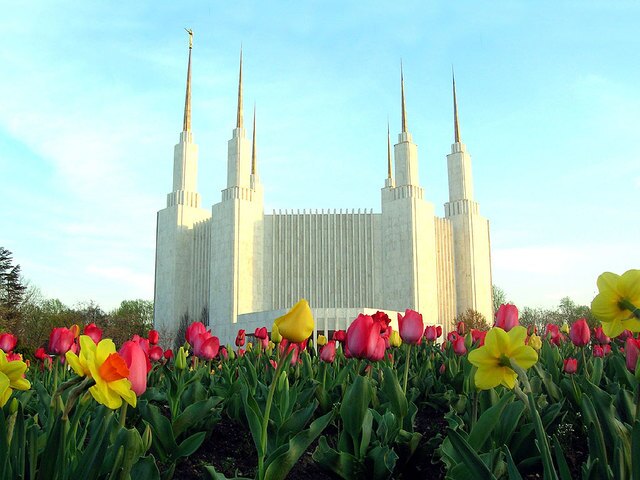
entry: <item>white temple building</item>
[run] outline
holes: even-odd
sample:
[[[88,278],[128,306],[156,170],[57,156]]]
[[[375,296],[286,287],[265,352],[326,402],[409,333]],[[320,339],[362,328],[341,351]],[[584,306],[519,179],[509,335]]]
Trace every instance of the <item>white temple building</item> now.
[[[447,156],[449,193],[443,218],[436,216],[434,204],[426,200],[419,182],[418,150],[408,129],[403,78],[401,74],[402,130],[391,154],[390,136],[388,140],[388,169],[381,191],[381,213],[370,210],[263,211],[263,191],[256,164],[255,111],[253,120],[252,141],[247,138],[243,114],[241,54],[236,127],[228,143],[227,186],[221,193],[221,200],[210,208],[202,208],[197,186],[198,149],[191,128],[191,47],[190,43],[183,128],[174,151],[173,188],[157,218],[154,319],[155,327],[170,336],[177,331],[181,319],[204,320],[223,343],[232,342],[239,328],[267,327],[301,298],[307,298],[314,314],[317,332],[324,333],[346,327],[361,312],[387,311],[395,320],[395,312],[409,308],[422,312],[425,324],[441,324],[448,332],[456,315],[473,308],[489,320],[493,319],[489,224],[480,214],[478,202],[474,201],[471,158],[460,138],[455,86],[453,79],[454,141]]]

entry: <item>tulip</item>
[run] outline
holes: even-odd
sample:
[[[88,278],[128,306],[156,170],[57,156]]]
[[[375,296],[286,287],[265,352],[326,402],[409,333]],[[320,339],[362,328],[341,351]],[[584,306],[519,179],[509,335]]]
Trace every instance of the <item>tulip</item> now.
[[[271,341],[275,343],[280,343],[283,339],[281,334],[279,332],[278,326],[274,323],[272,326],[271,337]]]
[[[248,342],[246,345],[246,351],[249,352],[253,350],[253,344],[252,342]]]
[[[585,319],[581,318],[572,324],[569,332],[569,336],[571,340],[575,346],[582,347],[588,344],[590,340],[590,329]]]
[[[166,360],[169,360],[174,357],[174,354],[172,350],[170,349],[166,349],[168,350],[165,350],[163,355]]]
[[[317,344],[320,348],[321,347],[327,344],[328,340],[326,336],[321,334],[317,336]]]
[[[501,328],[507,332],[519,324],[518,317],[518,310],[516,306],[511,304],[502,304],[499,308],[496,314],[496,320],[494,326]]]
[[[202,358],[207,360],[211,360],[218,355],[220,344],[218,337],[212,336],[209,331],[205,331],[197,336],[193,341],[193,352],[196,357]]]
[[[73,324],[70,328],[70,330],[75,338],[78,338],[80,334],[80,328],[77,324]]]
[[[385,340],[380,334],[380,327],[379,323],[375,322],[371,316],[360,314],[351,324],[348,329],[345,347],[345,355],[348,353],[349,357],[362,358],[366,358],[372,361],[375,361],[383,358],[385,349]]]
[[[611,353],[611,346],[608,344],[604,345],[602,345],[603,351],[604,356],[605,356]]]
[[[191,346],[195,340],[197,336],[205,332],[206,332],[206,328],[203,323],[199,322],[194,322],[188,326],[185,334],[186,340]]]
[[[564,322],[560,329],[561,332],[565,334],[568,334],[570,330],[569,324],[566,322]]]
[[[439,368],[439,372],[441,375],[445,373],[446,369],[446,367],[445,363],[442,363],[440,367]]]
[[[320,352],[320,359],[327,363],[331,363],[334,361],[336,353],[336,344],[333,340],[327,342],[323,347]]]
[[[160,346],[156,345],[150,349],[149,354],[149,359],[152,361],[156,362],[163,358],[163,350]]]
[[[598,343],[603,345],[605,344],[609,344],[611,340],[606,334],[605,335],[601,326],[599,326],[594,328],[594,336],[596,340]]]
[[[465,345],[465,338],[462,336],[458,336],[456,340],[453,343],[453,350],[456,355],[461,356],[466,354],[467,353],[467,349]]]
[[[640,351],[640,340],[636,339],[633,337],[628,337],[625,342],[625,349],[626,365],[629,371],[635,372],[638,359],[638,355]]]
[[[95,323],[91,323],[84,327],[83,334],[89,336],[93,340],[95,344],[98,344],[102,338],[103,332]]]
[[[336,330],[335,332],[334,330],[333,338],[332,338],[334,341],[344,343],[346,340],[346,331],[344,330]]]
[[[236,336],[235,343],[236,347],[241,347],[245,345],[245,339],[246,333],[245,329],[239,329],[237,334]]]
[[[225,346],[221,346],[219,350],[220,357],[224,359],[224,360],[228,360],[229,358],[229,354],[227,349]]]
[[[184,348],[185,347],[181,346],[178,351],[176,356],[175,363],[175,367],[180,370],[182,370],[186,369],[186,365],[187,353]]]
[[[437,333],[436,326],[427,326],[424,332],[424,336],[427,341],[431,342],[435,341],[438,337]]]
[[[57,355],[64,355],[68,351],[69,351],[74,343],[74,333],[69,328],[62,327],[52,329],[49,341],[49,353]]]
[[[157,330],[153,329],[151,331],[150,329],[148,336],[148,340],[151,345],[157,345],[159,342],[159,333]]]
[[[535,334],[536,336],[538,332],[537,326],[536,326],[532,324],[527,327],[527,335],[530,336]]]
[[[118,353],[124,360],[129,370],[129,373],[127,377],[131,383],[131,389],[139,396],[145,392],[147,387],[147,356],[140,345],[133,341],[126,341],[122,346]]]
[[[0,336],[0,349],[6,353],[8,353],[14,349],[17,343],[17,337],[9,333],[2,333]]]
[[[244,356],[246,352],[245,349],[241,348],[239,348],[237,352],[237,353],[239,357],[243,357]]]
[[[563,361],[563,368],[565,373],[570,374],[575,374],[577,370],[577,359],[573,358],[568,358]]]
[[[402,340],[400,336],[398,331],[392,331],[389,342],[390,342],[390,345],[394,347],[398,347],[402,344]]]
[[[312,333],[314,329],[314,321],[312,313],[308,303],[305,299],[301,299],[284,315],[276,319],[274,323],[277,325],[279,333],[282,337],[287,339],[291,342],[299,343],[308,338]]]
[[[534,333],[528,339],[527,345],[531,346],[532,347],[537,351],[539,351],[542,347],[542,341],[540,337]]]
[[[447,334],[447,341],[452,342],[454,342],[458,337],[457,331],[452,331]]]
[[[442,336],[443,330],[442,332],[442,327],[441,325],[437,325],[436,328],[436,338],[440,338],[438,337]]]
[[[563,337],[559,330],[558,326],[554,324],[547,324],[546,329],[546,334],[548,338],[550,343],[559,346],[562,341]]]
[[[268,337],[268,333],[266,327],[262,327],[260,328],[256,328],[254,334],[255,337],[261,339],[267,339]]]
[[[476,343],[477,342],[479,346],[483,346],[487,332],[488,331],[483,331],[475,329],[471,329],[472,343]]]
[[[458,334],[464,336],[466,327],[465,323],[463,321],[459,321],[456,328]]]
[[[593,353],[592,351],[593,357],[597,357],[601,358],[604,357],[604,350],[602,346],[598,344],[597,344],[593,346]]]
[[[12,394],[13,389],[22,390],[28,390],[31,386],[30,382],[26,379],[24,377],[27,366],[25,363],[20,360],[9,361],[3,350],[0,350],[0,379],[2,379],[2,383],[0,395],[0,408],[5,406]],[[3,435],[6,435],[5,430],[3,425]]]
[[[37,349],[36,350],[34,354],[35,358],[44,361],[47,356],[47,355],[44,348],[41,347]]]
[[[619,340],[624,341],[628,338],[633,336],[633,332],[629,331],[631,330],[625,329],[621,334],[616,337]]]
[[[420,343],[423,335],[424,329],[423,319],[421,314],[413,310],[407,309],[404,316],[398,312],[398,317],[399,333],[404,343],[416,345]]]

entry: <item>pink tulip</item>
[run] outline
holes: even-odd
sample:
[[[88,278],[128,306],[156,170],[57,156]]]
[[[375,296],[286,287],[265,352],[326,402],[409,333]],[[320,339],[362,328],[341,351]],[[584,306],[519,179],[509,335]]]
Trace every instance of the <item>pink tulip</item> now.
[[[589,343],[590,339],[590,329],[585,319],[581,318],[572,324],[570,329],[569,336],[574,345],[579,347],[583,347]]]
[[[452,342],[453,342],[458,338],[458,334],[457,331],[450,331],[447,335],[447,341]]]
[[[193,351],[195,356],[201,358],[208,360],[211,360],[218,355],[220,344],[218,337],[212,336],[208,330],[198,335],[193,341]]]
[[[562,342],[563,336],[559,330],[558,326],[554,324],[547,324],[546,329],[546,334],[548,338],[550,343],[559,346]]]
[[[387,334],[387,328],[384,324],[384,321],[375,321],[371,316],[360,314],[351,324],[348,329],[345,347],[345,355],[350,355],[347,357],[364,358],[374,361],[384,358],[385,343],[385,339],[381,334],[381,329],[385,328],[383,333]]]
[[[102,338],[103,332],[95,323],[91,323],[84,327],[83,334],[89,336],[94,342],[94,343],[98,344]]]
[[[563,361],[564,368],[564,372],[568,374],[575,374],[577,370],[577,359],[573,358],[568,358]]]
[[[185,334],[186,340],[191,346],[195,340],[197,336],[205,332],[206,332],[206,328],[203,323],[199,322],[194,322],[188,326]]]
[[[519,324],[518,317],[518,310],[516,306],[511,304],[502,304],[499,308],[496,314],[496,320],[494,326],[501,328],[507,332]]]
[[[419,344],[422,338],[425,327],[423,323],[422,315],[414,310],[406,309],[404,317],[398,312],[398,317],[399,333],[404,343],[411,344]]]
[[[465,345],[465,338],[462,336],[458,336],[456,340],[453,343],[453,350],[456,355],[461,356],[466,354],[467,353],[467,349]]]
[[[334,340],[332,340],[327,342],[322,348],[320,352],[320,359],[327,363],[331,363],[334,361],[336,353],[336,345]]]
[[[601,358],[604,357],[604,350],[602,346],[598,344],[597,344],[593,346],[593,353],[592,351],[593,357],[597,357]]]
[[[222,346],[219,351],[220,357],[224,359],[224,360],[228,360],[229,356],[228,352],[226,348],[227,347]]]
[[[461,322],[458,322],[456,330],[459,335],[464,336],[465,334],[466,326],[464,322],[463,321],[459,321]]]
[[[163,350],[160,346],[156,345],[152,347],[151,348],[149,352],[149,357],[151,361],[156,362],[163,358]]]
[[[436,326],[427,326],[425,329],[424,333],[424,337],[425,337],[427,341],[432,342],[436,340],[438,338],[437,333]]]
[[[131,383],[131,389],[139,396],[145,392],[147,387],[147,356],[140,345],[133,341],[126,341],[119,350],[119,355],[123,358],[129,369],[129,376],[127,377]]]
[[[15,347],[17,343],[17,337],[9,333],[2,333],[0,336],[0,349],[6,353],[11,352]]]
[[[597,342],[602,345],[609,344],[611,340],[606,334],[605,335],[601,326],[599,326],[594,328],[594,336]]]
[[[150,329],[148,336],[148,340],[151,345],[157,345],[159,342],[159,333],[157,330],[153,329],[151,331]]]
[[[70,350],[74,344],[74,332],[68,328],[62,327],[52,329],[49,341],[49,353],[63,356],[66,352]]]
[[[640,340],[636,339],[632,336],[626,338],[625,344],[625,348],[626,366],[631,372],[635,372],[638,359],[638,355],[640,351]]]
[[[488,331],[483,331],[475,329],[471,329],[472,341],[474,343],[478,342],[478,346],[484,346],[485,339],[487,332]]]
[[[633,337],[633,331],[632,333],[629,329],[625,330],[619,335],[616,338],[622,341],[625,341],[627,338],[632,337]]]

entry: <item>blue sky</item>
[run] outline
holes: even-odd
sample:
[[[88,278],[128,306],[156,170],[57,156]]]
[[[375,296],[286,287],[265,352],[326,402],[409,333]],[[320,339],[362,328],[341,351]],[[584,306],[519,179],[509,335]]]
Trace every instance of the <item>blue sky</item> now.
[[[389,117],[393,140],[400,130],[399,63],[404,64],[409,129],[419,147],[421,184],[440,216],[447,198],[446,158],[452,139],[451,65],[455,66],[462,137],[472,155],[476,199],[491,224],[493,279],[518,306],[550,306],[566,295],[586,304],[594,297],[598,273],[640,268],[640,166],[637,144],[640,121],[640,39],[636,33],[640,7],[636,2],[471,2],[203,2],[140,2],[39,2],[27,6],[5,5],[0,20],[0,60],[3,72],[0,78],[0,244],[12,251],[25,276],[45,294],[71,304],[92,299],[108,310],[124,299],[153,297],[153,282],[156,211],[164,207],[171,184],[173,147],[181,129],[187,49],[186,26],[194,29],[193,76],[193,131],[199,147],[199,189],[206,207],[218,201],[226,180],[226,144],[234,127],[239,47],[244,47],[245,119],[257,102],[258,169],[265,188],[265,208],[378,208],[386,170],[386,124]]]

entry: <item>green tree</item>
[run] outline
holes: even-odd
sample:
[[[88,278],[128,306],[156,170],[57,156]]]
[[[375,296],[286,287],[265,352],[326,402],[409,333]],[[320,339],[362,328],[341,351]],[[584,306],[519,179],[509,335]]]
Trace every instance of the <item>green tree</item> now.
[[[492,300],[494,316],[499,309],[500,305],[509,303],[507,299],[505,291],[497,285],[492,285]]]
[[[456,317],[454,321],[456,326],[459,322],[463,322],[465,325],[465,331],[469,331],[471,329],[486,330],[490,327],[485,317],[479,312],[475,310],[471,309],[467,309],[464,313],[460,314]]]
[[[146,336],[151,328],[153,328],[153,302],[147,300],[138,299],[134,300],[126,300],[121,302],[120,306],[115,309],[111,312],[106,320],[106,325],[104,329],[104,336],[114,339],[115,344],[119,346],[136,334],[142,336]]]
[[[13,265],[12,253],[4,247],[0,247],[0,329],[13,330],[18,322],[20,315],[20,307],[23,301],[26,289],[20,274],[20,265]]]

